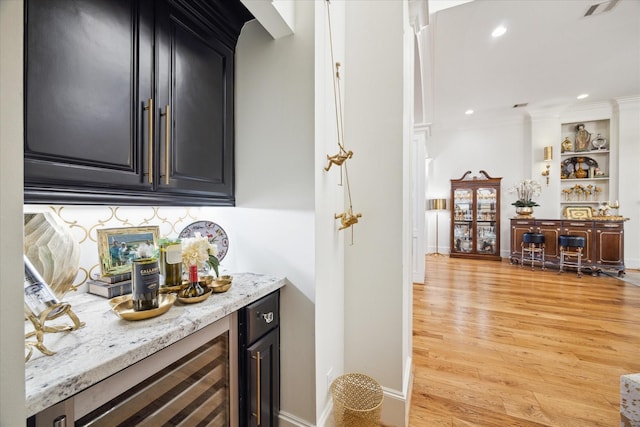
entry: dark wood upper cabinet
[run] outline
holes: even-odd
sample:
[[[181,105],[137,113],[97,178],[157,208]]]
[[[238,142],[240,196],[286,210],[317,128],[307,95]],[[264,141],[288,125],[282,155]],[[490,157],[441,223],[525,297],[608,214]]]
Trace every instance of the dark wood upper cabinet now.
[[[67,0],[63,1],[27,0],[25,10],[25,203],[188,205],[234,205],[233,111],[234,59],[235,44],[243,24],[252,17],[238,1]]]

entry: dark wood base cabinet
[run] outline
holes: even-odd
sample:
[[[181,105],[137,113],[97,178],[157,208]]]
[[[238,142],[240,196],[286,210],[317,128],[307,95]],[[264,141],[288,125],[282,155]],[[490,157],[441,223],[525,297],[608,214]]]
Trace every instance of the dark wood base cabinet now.
[[[234,205],[234,55],[236,42],[244,22],[253,18],[239,0],[67,0],[63,1],[25,0],[25,138],[24,151],[25,203],[38,203],[148,205]]]
[[[239,425],[254,427],[277,427],[280,402],[280,363],[279,324],[279,290],[245,307],[238,312],[239,372]]]
[[[585,247],[583,251],[582,263],[585,269],[590,270],[594,276],[606,270],[616,272],[620,275],[624,275],[625,270],[624,259],[624,220],[571,220],[521,219],[513,218],[511,222],[511,234],[510,239],[511,245],[510,258],[512,263],[521,263],[521,249],[522,235],[527,232],[543,233],[545,237],[545,263],[552,265],[558,265],[560,257],[558,242],[558,236],[563,235],[581,236],[585,238]]]

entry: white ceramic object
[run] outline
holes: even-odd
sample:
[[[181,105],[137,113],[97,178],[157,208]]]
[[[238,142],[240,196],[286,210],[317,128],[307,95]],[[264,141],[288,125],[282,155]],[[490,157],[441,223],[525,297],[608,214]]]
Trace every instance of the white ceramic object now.
[[[61,221],[56,215],[48,212],[24,215],[24,252],[35,267],[41,274],[56,296],[60,299],[71,289],[78,272],[80,261],[80,248],[68,226]]]

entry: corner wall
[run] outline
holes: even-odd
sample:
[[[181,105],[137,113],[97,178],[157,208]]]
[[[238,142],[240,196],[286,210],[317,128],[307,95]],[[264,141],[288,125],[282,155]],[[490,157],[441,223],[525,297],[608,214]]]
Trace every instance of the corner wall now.
[[[360,372],[375,378],[382,386],[385,392],[382,421],[391,425],[405,425],[405,374],[406,358],[403,332],[405,293],[410,285],[411,258],[405,246],[411,242],[411,206],[405,186],[406,149],[410,150],[411,136],[410,115],[413,98],[405,99],[406,57],[404,49],[405,44],[406,2],[390,0],[373,2],[346,2],[346,57],[344,68],[347,83],[345,91],[345,140],[354,153],[349,169],[354,212],[361,212],[363,216],[354,229],[355,245],[345,247],[345,371]]]
[[[640,185],[640,169],[638,165],[640,161],[640,96],[616,98],[619,121],[618,132],[619,143],[618,147],[619,187],[618,197],[621,203],[620,214],[631,219],[625,223],[625,265],[629,268],[640,269],[640,242],[637,237],[640,236]]]
[[[287,276],[288,282],[281,292],[281,425],[313,425],[316,417],[315,332],[315,282],[316,269],[314,195],[315,175],[314,146],[314,2],[298,2],[295,7],[296,34],[275,40],[254,20],[243,27],[236,50],[236,207],[232,209],[210,209],[214,213],[224,215],[233,228],[237,245],[236,267],[242,271],[278,272]]]
[[[0,300],[0,395],[0,426],[19,426],[25,423],[24,339],[24,311],[23,307],[24,291],[20,286],[23,282],[22,239],[23,167],[23,32],[23,1],[0,1],[0,261],[0,289],[2,293]]]

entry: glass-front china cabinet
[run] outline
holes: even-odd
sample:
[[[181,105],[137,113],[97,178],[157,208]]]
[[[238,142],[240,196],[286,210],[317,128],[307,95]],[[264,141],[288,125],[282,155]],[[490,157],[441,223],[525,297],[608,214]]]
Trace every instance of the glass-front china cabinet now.
[[[451,197],[452,223],[450,239],[450,256],[454,257],[495,260],[500,260],[500,192],[501,178],[493,178],[481,169],[480,176],[470,176],[471,171],[467,171],[460,179],[451,179]]]

